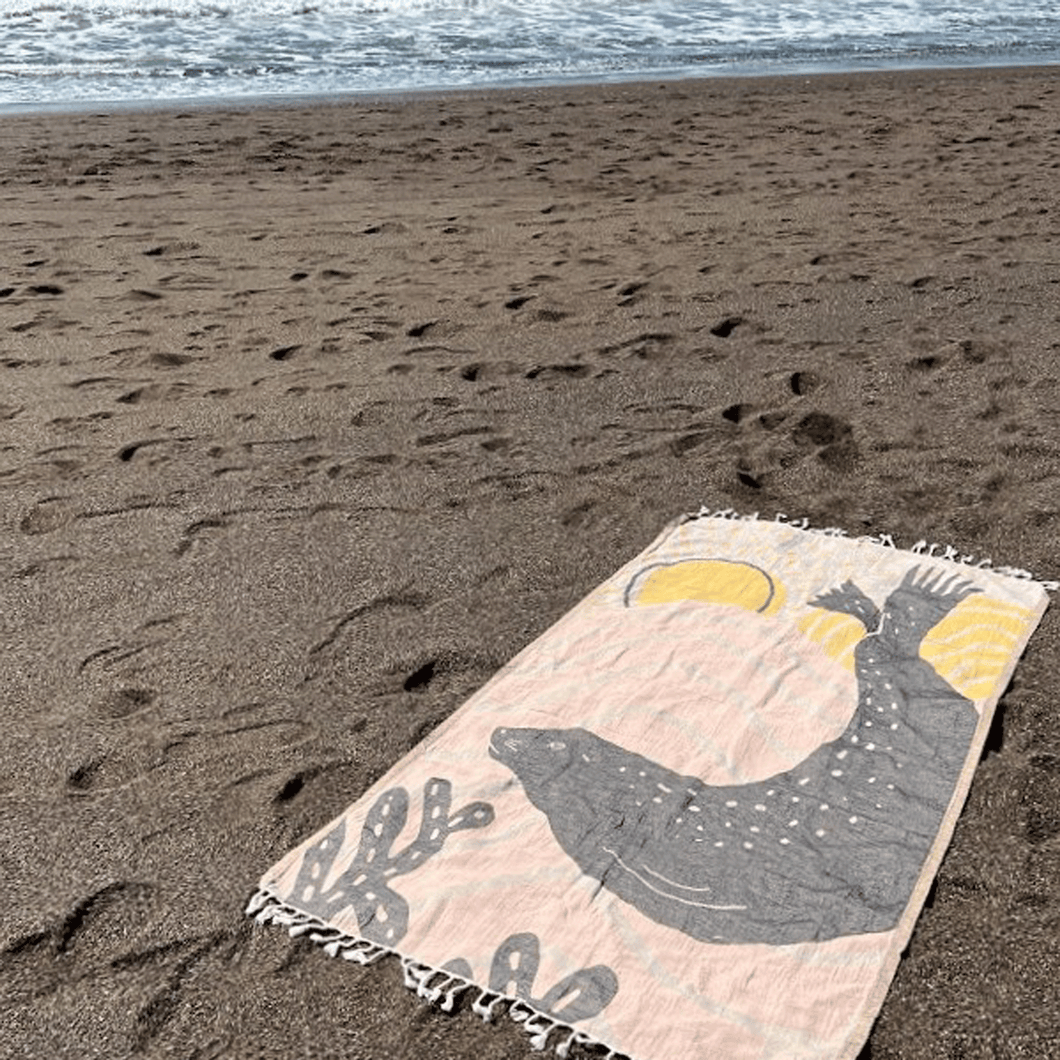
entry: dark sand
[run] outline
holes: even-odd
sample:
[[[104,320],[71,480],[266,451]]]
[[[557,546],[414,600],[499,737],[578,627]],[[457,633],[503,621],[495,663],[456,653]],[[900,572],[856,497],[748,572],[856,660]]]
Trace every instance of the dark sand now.
[[[281,109],[24,116],[0,120],[0,684],[5,728],[0,757],[0,1055],[14,1057],[313,1058],[487,1060],[533,1056],[518,1029],[434,1012],[402,989],[396,961],[361,970],[241,915],[258,876],[283,852],[338,813],[514,654],[683,511],[707,505],[809,517],[813,524],[942,541],[1056,579],[1060,466],[1060,70],[1045,69],[666,83],[432,97]],[[864,1055],[873,1060],[1060,1056],[1060,716],[1055,685],[1060,619],[1048,612],[1006,695],[953,843]]]

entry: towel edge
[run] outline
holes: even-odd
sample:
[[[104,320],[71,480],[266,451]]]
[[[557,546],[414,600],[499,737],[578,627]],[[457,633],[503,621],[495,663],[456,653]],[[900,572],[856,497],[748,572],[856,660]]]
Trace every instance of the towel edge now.
[[[886,532],[854,536],[841,527],[814,527],[807,517],[793,518],[782,512],[776,512],[771,519],[757,511],[744,514],[733,508],[715,509],[704,504],[698,511],[686,513],[668,525],[664,534],[677,526],[702,519],[718,519],[742,522],[771,522],[809,533],[875,545],[979,570],[984,570],[996,575],[1035,583],[1048,592],[1060,591],[1060,581],[1042,579],[1032,572],[1022,568],[994,564],[993,558],[967,553],[947,543],[930,542],[924,537],[907,547],[897,543],[892,535]]]
[[[608,1050],[601,1060],[638,1060],[603,1040],[537,1009],[522,998],[515,998],[493,991],[449,970],[436,968],[392,948],[340,931],[319,918],[306,913],[287,903],[268,887],[259,885],[248,901],[243,913],[262,925],[273,923],[286,927],[291,937],[307,936],[329,956],[342,958],[363,965],[369,965],[387,956],[395,956],[400,960],[405,987],[433,1006],[437,1005],[442,1011],[452,1012],[460,995],[470,991],[478,992],[472,1001],[472,1011],[486,1022],[493,1022],[495,1016],[505,1004],[504,1014],[530,1036],[529,1044],[535,1051],[544,1051],[550,1046],[560,1060],[566,1060],[573,1045],[586,1043]]]

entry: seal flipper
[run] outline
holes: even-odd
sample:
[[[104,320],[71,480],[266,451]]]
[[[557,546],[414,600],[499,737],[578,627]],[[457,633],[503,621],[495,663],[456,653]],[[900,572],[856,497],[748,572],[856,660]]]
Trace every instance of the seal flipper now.
[[[645,906],[656,906],[660,903],[677,903],[691,913],[698,909],[735,911],[747,909],[747,905],[730,902],[713,887],[705,883],[699,886],[690,886],[679,883],[646,864],[643,858],[623,858],[620,851],[604,848],[613,860],[606,874],[608,879],[601,881],[612,891],[643,910]]]
[[[743,909],[747,906],[724,903],[717,888],[706,883],[698,886],[693,886],[680,883],[643,863],[631,867],[642,879],[645,884],[658,893],[689,904],[714,908]]]
[[[875,632],[880,620],[880,613],[874,602],[852,581],[848,580],[840,586],[822,593],[808,603],[812,606],[819,607],[855,617],[861,621],[867,632]]]

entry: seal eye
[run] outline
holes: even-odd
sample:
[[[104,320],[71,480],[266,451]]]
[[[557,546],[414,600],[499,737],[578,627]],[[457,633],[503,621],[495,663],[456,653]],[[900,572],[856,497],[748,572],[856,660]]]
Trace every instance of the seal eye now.
[[[566,744],[561,741],[551,741],[548,745],[549,749],[558,751],[566,749]]]

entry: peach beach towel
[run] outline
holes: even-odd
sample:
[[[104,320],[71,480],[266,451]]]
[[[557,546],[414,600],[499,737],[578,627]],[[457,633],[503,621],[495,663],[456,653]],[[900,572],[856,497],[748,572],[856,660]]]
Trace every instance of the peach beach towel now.
[[[1047,604],[1046,588],[1023,572],[972,564],[949,549],[897,550],[888,539],[858,539],[706,511],[682,518],[527,648],[344,813],[283,858],[262,879],[247,912],[319,941],[330,954],[366,963],[388,953],[400,955],[409,987],[450,1009],[464,991],[486,1019],[504,1007],[533,1034],[532,1044],[566,1055],[574,1041],[594,1042],[637,1060],[726,1056],[727,1060],[851,1060],[865,1041],[953,831],[999,697]]]

